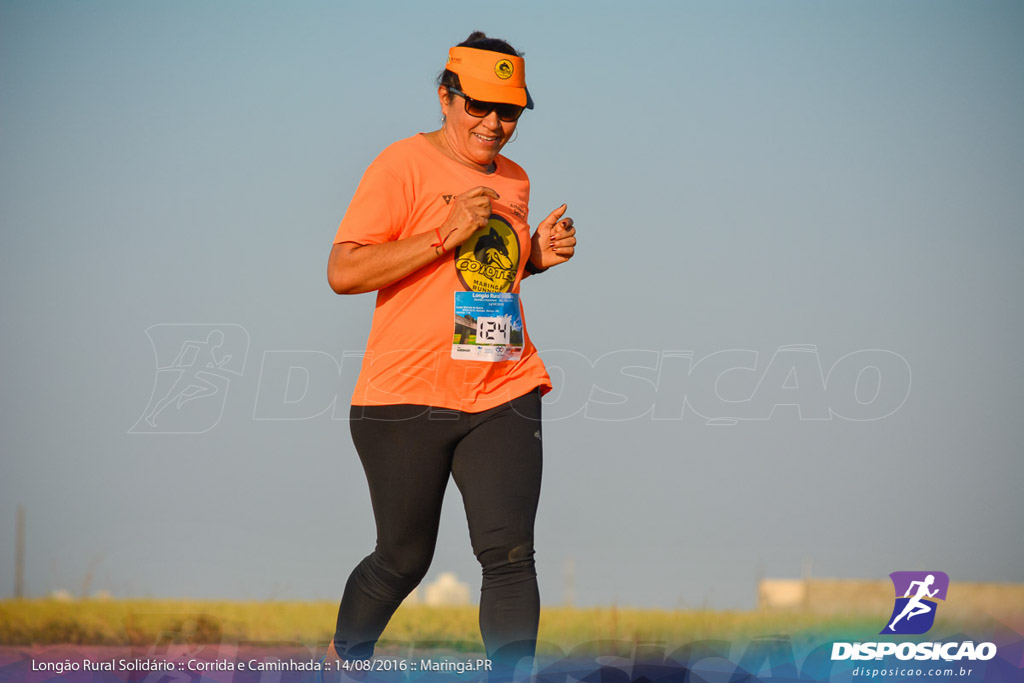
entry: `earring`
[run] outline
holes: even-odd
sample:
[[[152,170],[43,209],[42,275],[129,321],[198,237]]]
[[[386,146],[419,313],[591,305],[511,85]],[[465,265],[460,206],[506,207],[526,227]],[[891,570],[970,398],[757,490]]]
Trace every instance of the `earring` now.
[[[513,142],[517,139],[518,135],[518,130],[517,128],[514,132],[513,136],[509,140],[507,144],[509,144]]]
[[[446,117],[443,113],[440,118],[441,123],[441,127],[444,128],[446,123]]]

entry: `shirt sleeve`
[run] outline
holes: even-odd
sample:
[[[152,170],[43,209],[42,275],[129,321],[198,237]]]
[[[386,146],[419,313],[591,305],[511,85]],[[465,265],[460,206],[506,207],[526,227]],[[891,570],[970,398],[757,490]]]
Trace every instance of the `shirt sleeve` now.
[[[409,217],[409,206],[403,184],[386,168],[376,160],[365,172],[336,233],[334,243],[353,242],[364,245],[382,243],[398,239]]]

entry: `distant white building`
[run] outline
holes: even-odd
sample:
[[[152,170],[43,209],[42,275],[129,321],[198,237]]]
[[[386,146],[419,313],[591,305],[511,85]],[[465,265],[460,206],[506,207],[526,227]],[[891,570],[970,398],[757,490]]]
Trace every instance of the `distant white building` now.
[[[461,606],[470,604],[470,592],[469,585],[458,580],[455,574],[451,572],[443,572],[435,581],[425,587],[425,604],[432,606]]]

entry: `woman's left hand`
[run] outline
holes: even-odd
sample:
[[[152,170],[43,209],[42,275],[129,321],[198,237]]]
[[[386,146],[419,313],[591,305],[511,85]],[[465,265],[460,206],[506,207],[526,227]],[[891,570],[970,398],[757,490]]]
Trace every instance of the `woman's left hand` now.
[[[571,217],[563,217],[568,205],[563,204],[548,215],[538,226],[532,237],[532,243],[530,261],[539,271],[565,262],[573,256],[577,241],[575,235],[576,231]]]

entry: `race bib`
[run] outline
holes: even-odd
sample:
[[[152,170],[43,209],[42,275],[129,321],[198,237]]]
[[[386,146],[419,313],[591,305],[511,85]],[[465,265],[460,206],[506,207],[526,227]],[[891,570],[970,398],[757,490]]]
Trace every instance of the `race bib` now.
[[[498,361],[519,360],[522,354],[524,343],[524,334],[518,294],[503,292],[488,292],[460,291],[455,293],[455,327],[451,358],[458,360]]]

